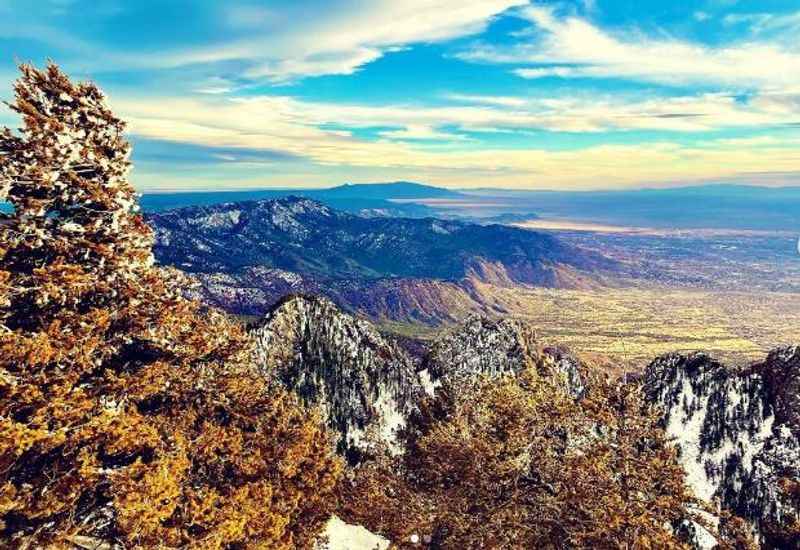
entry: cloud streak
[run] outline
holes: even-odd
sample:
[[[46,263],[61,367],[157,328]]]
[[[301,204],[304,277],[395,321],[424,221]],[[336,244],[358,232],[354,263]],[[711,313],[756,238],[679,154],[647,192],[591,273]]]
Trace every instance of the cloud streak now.
[[[354,132],[325,130],[321,125],[335,123],[353,128],[408,119],[415,111],[417,120],[423,121],[445,115],[468,114],[470,120],[460,119],[462,124],[489,124],[501,122],[487,116],[499,116],[502,112],[489,109],[445,110],[353,106],[347,107],[301,102],[284,96],[232,101],[205,101],[178,99],[154,102],[120,101],[116,106],[131,122],[131,131],[146,138],[190,143],[225,150],[270,152],[270,156],[283,155],[289,158],[304,158],[317,167],[367,169],[376,174],[404,174],[441,184],[474,185],[502,185],[531,187],[594,188],[646,183],[734,178],[743,173],[794,172],[800,170],[799,142],[772,139],[743,142],[719,140],[699,145],[687,145],[666,141],[629,145],[600,145],[568,150],[546,150],[533,146],[521,148],[484,147],[473,149],[418,146],[417,139],[443,138],[433,124],[408,124],[396,132],[386,131],[380,140],[360,139]],[[673,117],[662,117],[667,123],[675,124]],[[272,184],[281,184],[282,178],[271,178]]]
[[[440,42],[481,32],[494,17],[508,9],[526,4],[528,0],[404,0],[400,2],[392,0],[297,0],[273,9],[256,7],[240,1],[222,2],[199,0],[181,23],[206,41],[192,41],[188,44],[166,42],[158,49],[120,48],[98,43],[91,33],[82,36],[82,25],[62,26],[43,6],[7,8],[11,12],[0,25],[0,37],[44,41],[81,64],[90,55],[94,70],[147,69],[173,69],[182,67],[235,63],[240,69],[238,76],[245,80],[285,83],[308,77],[324,75],[348,75],[396,48],[411,44]],[[158,14],[164,9],[163,3],[153,0],[142,0],[134,5],[120,7],[122,14],[113,12],[106,20],[126,15],[125,10]],[[71,11],[85,10],[89,15],[97,11],[85,0],[74,2]],[[146,29],[131,27],[120,32],[143,33],[141,47],[149,43]]]
[[[782,44],[780,40],[766,41],[753,39],[742,43],[714,47],[668,37],[650,37],[635,29],[611,33],[580,17],[559,15],[553,8],[531,6],[520,11],[520,15],[533,25],[525,34],[526,40],[510,45],[479,44],[459,54],[460,59],[475,62],[538,66],[516,67],[515,74],[530,79],[554,76],[565,78],[611,78],[671,85],[725,86],[738,89],[773,88],[800,84],[800,48],[796,45]]]

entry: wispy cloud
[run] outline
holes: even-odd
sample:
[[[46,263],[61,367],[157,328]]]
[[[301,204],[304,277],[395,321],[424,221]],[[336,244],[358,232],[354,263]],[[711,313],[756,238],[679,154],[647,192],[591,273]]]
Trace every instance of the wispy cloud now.
[[[638,130],[656,130],[680,132],[698,132],[728,128],[750,128],[800,123],[800,91],[793,93],[766,92],[745,98],[727,93],[709,93],[687,96],[664,97],[642,100],[618,95],[567,95],[557,98],[535,98],[449,94],[445,96],[456,104],[445,106],[427,106],[423,104],[406,104],[370,105],[300,101],[287,96],[264,96],[238,100],[238,104],[253,110],[281,114],[282,120],[292,120],[299,124],[318,126],[329,124],[352,128],[389,127],[407,132],[387,132],[381,135],[401,139],[425,129],[427,137],[433,137],[431,130],[455,129],[466,132],[542,130],[560,132],[600,132]],[[454,136],[453,131],[439,135],[443,139]]]
[[[461,59],[479,62],[537,66],[515,68],[516,74],[525,78],[540,78],[546,76],[625,79],[675,85],[707,85],[746,88],[776,87],[800,84],[800,47],[783,44],[774,38],[770,41],[753,40],[743,43],[720,46],[712,46],[661,36],[649,36],[636,29],[612,32],[603,29],[582,18],[570,15],[561,15],[552,8],[531,6],[520,11],[520,15],[532,23],[533,27],[526,40],[509,45],[478,44],[458,55]]]
[[[751,34],[758,35],[769,33],[775,34],[796,33],[800,28],[800,11],[795,12],[779,14],[760,12],[761,13],[738,13],[725,15],[722,20],[724,24],[731,26],[740,25],[745,27]]]
[[[535,146],[506,148],[487,145],[480,148],[438,148],[417,145],[417,140],[453,138],[425,120],[459,120],[461,124],[493,124],[503,122],[486,117],[500,117],[503,110],[483,109],[415,109],[400,107],[346,106],[301,102],[284,96],[232,101],[205,101],[178,99],[158,102],[119,101],[116,107],[131,120],[131,129],[137,135],[153,139],[192,143],[219,151],[243,151],[266,152],[271,157],[302,158],[317,166],[369,169],[381,173],[402,173],[442,184],[479,185],[496,184],[499,177],[504,184],[534,187],[606,187],[636,183],[733,177],[741,173],[776,171],[789,172],[800,170],[800,159],[796,144],[784,139],[764,139],[741,142],[720,140],[692,146],[668,141],[627,145],[601,145],[569,150],[544,150]],[[333,123],[354,127],[367,127],[376,121],[387,126],[401,119],[407,121],[396,131],[384,131],[382,139],[372,140],[360,138],[354,133],[327,130],[319,126]],[[663,116],[667,124],[691,124],[680,117]],[[688,122],[694,118],[689,107],[685,115]],[[587,124],[577,116],[570,124]]]
[[[528,103],[525,99],[517,97],[503,96],[477,95],[451,93],[444,96],[448,100],[458,103],[475,104],[479,104],[504,107],[523,107]]]
[[[165,42],[162,48],[145,48],[147,41],[125,50],[98,43],[93,35],[83,35],[84,28],[72,20],[70,26],[57,24],[64,21],[50,17],[43,6],[34,7],[35,17],[22,5],[10,8],[11,14],[0,23],[0,37],[13,37],[42,41],[57,48],[61,54],[85,65],[87,55],[91,55],[91,65],[95,70],[146,69],[161,69],[237,62],[241,78],[282,83],[311,76],[350,74],[399,46],[443,41],[480,32],[497,15],[511,8],[526,4],[528,0],[474,0],[467,2],[456,0],[375,0],[368,2],[353,0],[300,0],[271,8],[258,7],[238,0],[227,2],[198,2],[193,12],[187,13],[184,23],[205,41]],[[161,3],[154,0],[142,0],[134,5],[137,10],[151,9],[154,17],[163,10]],[[87,1],[76,1],[70,10],[94,12]],[[131,28],[126,32],[143,32],[138,28]]]

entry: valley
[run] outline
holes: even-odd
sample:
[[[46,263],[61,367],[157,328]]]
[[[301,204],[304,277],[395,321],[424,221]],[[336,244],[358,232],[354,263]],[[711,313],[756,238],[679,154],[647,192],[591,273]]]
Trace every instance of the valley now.
[[[800,340],[796,311],[800,308],[800,262],[792,232],[763,229],[646,228],[589,222],[539,219],[523,223],[512,214],[494,213],[491,218],[398,218],[395,213],[372,214],[345,212],[312,198],[282,197],[189,207],[149,214],[156,231],[157,259],[187,272],[200,284],[189,295],[236,315],[258,318],[289,293],[324,294],[342,308],[376,322],[384,332],[427,341],[472,314],[525,319],[546,342],[565,344],[582,353],[606,359],[620,370],[639,370],[655,356],[667,352],[705,350],[733,364],[746,364],[774,347]],[[396,192],[400,201],[421,200],[412,196],[437,193],[405,184],[372,185],[366,200],[387,201]],[[360,186],[343,186],[315,194],[357,203]],[[494,219],[508,219],[509,226],[485,222]],[[431,199],[439,202],[462,200],[453,197]]]
[[[779,345],[786,345],[800,340],[800,325],[797,321],[797,313],[800,309],[800,294],[784,293],[756,293],[626,288],[591,290],[483,287],[482,291],[493,299],[499,309],[530,322],[544,342],[564,344],[577,351],[592,355],[601,355],[634,370],[639,370],[654,357],[666,352],[703,350],[734,364],[742,364],[760,357],[767,351]]]

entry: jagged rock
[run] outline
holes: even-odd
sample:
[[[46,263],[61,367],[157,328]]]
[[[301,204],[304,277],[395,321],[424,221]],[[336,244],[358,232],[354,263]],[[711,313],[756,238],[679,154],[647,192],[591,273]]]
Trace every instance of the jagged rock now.
[[[687,355],[671,354],[660,357],[650,364],[644,376],[644,390],[649,401],[661,407],[666,433],[675,439],[689,484],[699,498],[709,502],[716,501],[734,513],[750,520],[764,547],[782,547],[785,542],[780,539],[782,527],[800,518],[800,511],[782,495],[779,486],[781,479],[800,480],[800,443],[798,439],[798,387],[800,379],[800,347],[788,347],[771,352],[765,361],[745,369],[730,369],[702,353]]]
[[[327,299],[307,296],[290,296],[280,303],[262,319],[254,331],[258,361],[266,376],[276,376],[284,385],[298,394],[308,403],[320,406],[329,425],[340,434],[338,449],[354,461],[370,446],[369,435],[392,447],[396,447],[398,430],[404,426],[407,418],[415,409],[425,390],[413,362],[399,345],[383,336],[369,323],[345,313]]]
[[[552,375],[554,374],[562,379],[565,384],[566,391],[575,399],[581,398],[587,390],[587,383],[585,379],[584,368],[580,361],[569,349],[562,347],[546,347],[540,354],[540,360],[537,366],[540,371],[544,374]]]
[[[517,373],[531,363],[535,353],[536,340],[535,333],[522,323],[510,319],[494,320],[479,316],[471,316],[432,344],[424,363],[432,378],[437,381],[445,381],[451,386],[458,387],[459,380],[484,375],[491,377]]]
[[[423,362],[433,380],[455,388],[469,380],[479,376],[493,377],[517,373],[528,367],[535,367],[544,375],[561,377],[569,394],[576,398],[582,397],[586,389],[580,361],[567,349],[555,347],[539,348],[535,332],[530,326],[523,322],[511,319],[494,320],[479,316],[470,316],[461,324],[434,342]]]

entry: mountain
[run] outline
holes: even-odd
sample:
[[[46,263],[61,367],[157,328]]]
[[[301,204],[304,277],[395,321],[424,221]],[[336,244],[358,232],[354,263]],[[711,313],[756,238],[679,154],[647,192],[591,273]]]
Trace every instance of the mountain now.
[[[610,268],[615,264],[602,256],[563,244],[554,236],[512,227],[430,219],[365,217],[339,211],[311,199],[292,197],[273,200],[250,201],[178,209],[149,215],[147,219],[155,231],[156,243],[154,251],[159,262],[177,267],[196,276],[208,301],[234,313],[262,314],[292,286],[292,290],[323,292],[344,307],[367,312],[374,317],[398,318],[396,307],[380,307],[381,299],[400,304],[415,304],[421,297],[435,300],[407,307],[408,319],[429,320],[449,315],[450,304],[437,304],[438,294],[446,294],[459,303],[475,302],[478,309],[486,305],[475,288],[474,281],[510,286],[527,285],[574,288],[593,284],[592,271]]]
[[[447,189],[413,182],[397,181],[399,182],[354,184],[346,184],[324,190],[322,194],[329,198],[350,198],[391,200],[396,199],[450,199],[467,198],[464,194]]]
[[[796,483],[800,474],[800,346],[774,350],[764,361],[743,369],[728,368],[703,353],[687,355],[671,354],[660,357],[651,363],[645,372],[644,387],[648,399],[663,411],[663,421],[668,435],[675,439],[689,484],[699,498],[708,502],[717,501],[725,508],[751,521],[765,546],[772,548],[789,548],[791,544],[784,534],[785,528],[800,519],[798,499],[789,499],[781,488],[786,483]]]
[[[273,308],[251,331],[255,339],[258,363],[267,377],[275,377],[309,404],[321,407],[327,423],[339,436],[336,448],[354,462],[374,443],[383,443],[396,448],[398,433],[423,395],[431,391],[424,373],[417,373],[413,362],[403,349],[393,341],[384,337],[369,323],[345,313],[325,298],[293,295],[286,298]]]
[[[533,329],[526,323],[512,319],[492,319],[474,314],[439,338],[430,345],[422,363],[423,367],[429,374],[434,383],[443,383],[450,388],[458,388],[472,379],[485,376],[494,377],[517,374],[528,366],[535,366],[542,374],[557,376],[563,380],[566,390],[572,397],[579,398],[585,391],[585,368],[573,354],[564,348],[542,347]]]
[[[474,380],[485,377],[512,376],[531,366],[544,376],[556,376],[576,401],[584,398],[604,375],[565,348],[545,346],[531,326],[516,320],[471,316],[426,345],[402,343],[381,334],[370,322],[347,314],[326,298],[298,295],[285,298],[252,328],[259,364],[268,378],[275,379],[297,393],[306,403],[320,407],[326,420],[338,435],[337,449],[356,464],[382,444],[395,453],[403,450],[402,430],[422,402],[443,385],[447,395],[456,396]],[[676,444],[689,487],[700,499],[749,520],[763,548],[792,548],[786,528],[800,517],[797,500],[781,490],[800,478],[800,347],[788,347],[771,352],[764,361],[745,368],[731,369],[703,354],[668,354],[653,360],[636,386],[659,411],[667,434]],[[699,548],[712,548],[717,543],[712,534],[697,522],[685,522],[676,527]],[[413,346],[420,359],[413,359],[406,350]],[[712,526],[720,518],[708,514]]]
[[[364,216],[421,217],[430,217],[436,215],[436,211],[429,206],[410,202],[392,202],[397,199],[401,200],[426,199],[450,199],[467,198],[464,194],[446,189],[412,182],[391,182],[391,183],[345,184],[329,188],[313,189],[275,189],[165,193],[145,193],[140,200],[143,211],[150,213],[193,206],[206,206],[231,202],[239,202],[255,200],[272,200],[294,196],[308,198],[322,202],[332,208]]]
[[[289,295],[250,328],[256,344],[257,363],[266,377],[277,380],[300,396],[306,404],[321,407],[326,423],[339,435],[337,450],[356,462],[376,444],[385,444],[391,449],[399,449],[399,433],[424,397],[433,395],[434,388],[444,383],[453,391],[477,378],[515,375],[527,366],[537,366],[544,374],[560,376],[570,394],[577,398],[585,391],[585,368],[568,350],[540,346],[533,330],[523,322],[507,319],[495,320],[479,316],[471,316],[429,344],[416,351],[420,358],[414,358],[407,351],[409,345],[383,335],[368,321],[346,313],[328,299],[309,295]]]

